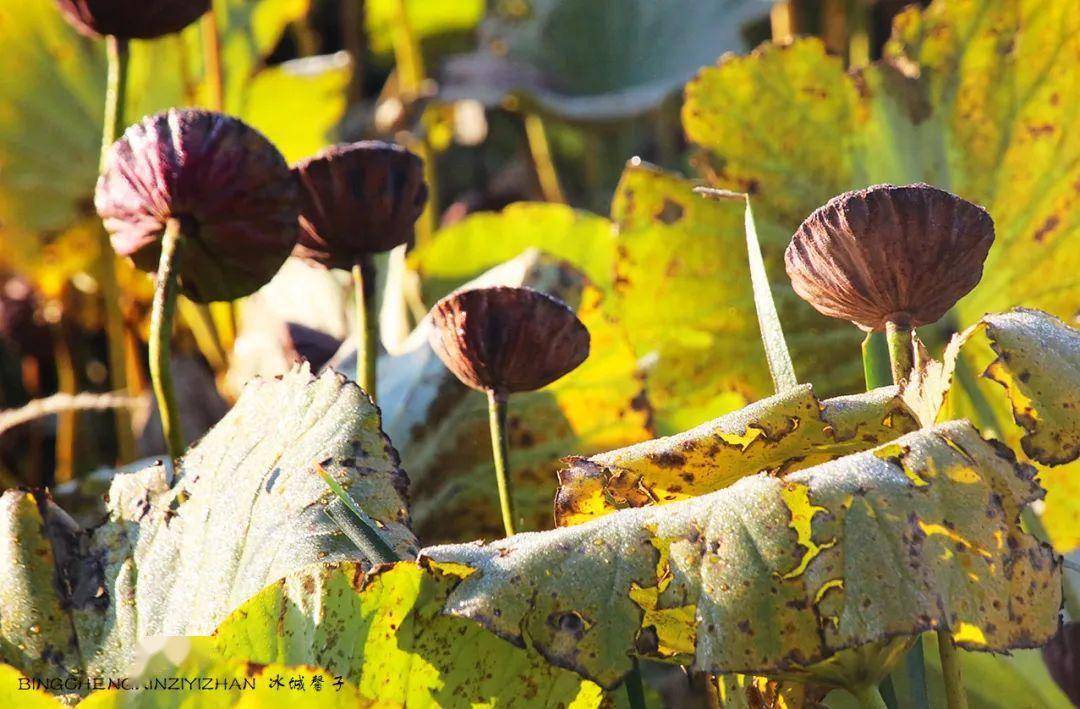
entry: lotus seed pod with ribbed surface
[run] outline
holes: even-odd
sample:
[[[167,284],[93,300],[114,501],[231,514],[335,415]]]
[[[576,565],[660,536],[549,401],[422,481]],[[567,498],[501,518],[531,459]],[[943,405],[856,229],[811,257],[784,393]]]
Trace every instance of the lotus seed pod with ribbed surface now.
[[[868,331],[882,331],[888,321],[911,328],[935,322],[980,281],[984,261],[994,240],[994,224],[986,210],[953,194],[925,184],[903,186],[879,185],[838,195],[808,217],[798,229],[785,253],[786,268],[795,291],[824,315],[848,320]]]
[[[471,388],[505,394],[539,389],[569,373],[588,357],[590,345],[589,332],[567,305],[552,297],[529,288],[491,287],[457,292],[441,299],[432,310],[433,328],[429,339],[435,352],[457,378]]]
[[[334,146],[296,164],[293,169],[302,188],[301,232],[294,254],[329,268],[349,268],[365,256],[390,250],[412,240],[415,223],[423,210],[427,195],[421,158],[399,146],[375,140]]]
[[[163,233],[169,219],[181,220],[184,252],[180,260],[179,285],[184,294],[198,302],[230,300],[250,294],[269,281],[290,254],[298,238],[299,188],[282,155],[265,136],[234,117],[198,109],[169,109],[130,127],[108,152],[94,201],[118,254],[130,257],[136,266],[151,273],[157,270]]]
[[[152,39],[180,31],[203,15],[210,8],[211,0],[56,0],[58,8],[70,24],[82,34],[92,37],[112,35],[122,39]]]

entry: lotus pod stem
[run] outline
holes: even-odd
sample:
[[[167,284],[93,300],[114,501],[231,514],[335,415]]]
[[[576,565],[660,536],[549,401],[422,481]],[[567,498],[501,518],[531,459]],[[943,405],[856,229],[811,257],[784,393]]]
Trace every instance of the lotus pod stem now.
[[[352,267],[352,276],[355,298],[357,363],[356,368],[357,381],[363,390],[369,395],[373,402],[377,402],[377,365],[378,319],[374,294],[375,280],[374,264],[371,256],[361,256]]]
[[[505,532],[508,537],[515,534],[515,518],[508,476],[509,443],[507,429],[507,395],[490,389],[488,395],[489,420],[494,464],[502,518]]]
[[[174,465],[185,447],[172,376],[170,359],[171,351],[170,340],[178,293],[177,275],[179,262],[182,257],[182,226],[179,218],[170,218],[167,222],[161,244],[161,251],[151,315],[149,346],[149,365],[152,384],[157,402],[163,434],[169,457]]]

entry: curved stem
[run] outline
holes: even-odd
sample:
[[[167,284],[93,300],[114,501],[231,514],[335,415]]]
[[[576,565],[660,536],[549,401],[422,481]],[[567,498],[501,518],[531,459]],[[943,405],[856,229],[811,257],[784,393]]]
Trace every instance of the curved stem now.
[[[355,299],[357,361],[356,368],[357,383],[376,402],[377,382],[378,317],[374,294],[375,280],[374,263],[369,255],[360,258],[352,268],[352,275]]]
[[[898,384],[909,377],[914,363],[913,347],[911,337],[912,328],[889,321],[886,326],[886,337],[888,345],[892,376],[894,383]]]
[[[944,631],[937,631],[940,660],[947,701],[948,709],[967,709],[967,699],[961,673],[959,651],[948,632]]]
[[[100,228],[96,274],[102,294],[109,372],[111,389],[126,393],[131,378],[128,368],[126,334],[116,270],[116,259],[106,232]],[[123,130],[124,124],[129,56],[127,40],[108,35],[106,42],[108,65],[107,83],[100,163],[103,168],[107,152]],[[118,410],[114,413],[117,444],[117,458],[122,464],[135,459],[135,445],[130,411]]]
[[[885,335],[879,332],[872,332],[867,335],[862,344],[862,351],[864,374],[867,391],[892,384],[890,357],[888,346]]]
[[[511,536],[515,534],[513,504],[507,475],[508,471],[509,447],[506,427],[507,411],[507,399],[505,394],[489,391],[488,395],[489,421],[497,487],[499,495],[501,512],[506,535]]]
[[[887,705],[881,696],[876,686],[872,685],[867,685],[862,687],[850,690],[853,695],[857,698],[859,705],[865,709],[887,709]]]
[[[176,308],[177,294],[177,272],[181,255],[181,222],[177,219],[169,219],[163,236],[150,324],[149,353],[150,374],[161,420],[161,424],[169,455],[174,465],[184,448],[184,441],[172,378],[170,361],[172,324]]]
[[[646,709],[643,684],[638,660],[635,656],[633,659],[633,668],[627,676],[625,680],[625,684],[628,702],[631,709]]]

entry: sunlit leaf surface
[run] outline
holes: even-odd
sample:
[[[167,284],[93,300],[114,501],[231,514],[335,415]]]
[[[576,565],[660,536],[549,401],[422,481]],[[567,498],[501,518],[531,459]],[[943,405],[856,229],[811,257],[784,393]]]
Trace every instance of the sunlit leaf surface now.
[[[181,459],[177,479],[170,484],[162,466],[116,477],[108,494],[109,520],[101,526],[84,532],[41,492],[7,491],[0,500],[0,539],[4,545],[0,568],[3,608],[0,612],[0,660],[32,673],[66,676],[81,671],[104,674],[125,670],[137,640],[157,634],[206,634],[228,614],[271,581],[316,563],[364,559],[323,510],[332,494],[312,468],[319,461],[345,486],[400,554],[410,554],[415,545],[403,496],[408,482],[382,429],[377,411],[358,387],[331,373],[315,379],[302,367],[277,380],[252,382],[231,412]]]
[[[621,508],[670,503],[719,490],[744,477],[763,472],[778,476],[863,450],[918,428],[913,416],[901,402],[895,387],[882,388],[869,393],[818,401],[807,384],[795,390],[763,400],[686,432],[586,458],[568,458],[569,466],[559,473],[560,487],[555,503],[556,517],[560,525],[579,523]]]
[[[600,705],[600,689],[570,672],[550,665],[536,652],[513,645],[469,621],[440,613],[458,579],[451,570],[424,569],[412,563],[400,563],[366,575],[354,564],[324,567],[288,577],[264,590],[232,614],[215,632],[216,647],[224,654],[257,663],[309,664],[325,668],[331,675],[341,675],[358,688],[362,699],[412,707],[484,705],[543,707],[563,706],[584,707]]]
[[[421,550],[421,556],[456,569],[463,580],[448,597],[447,612],[475,620],[510,641],[532,643],[553,661],[610,687],[630,668],[630,654],[670,659],[713,673],[736,672],[804,676],[807,671],[838,685],[852,681],[860,661],[880,672],[904,650],[885,640],[934,628],[947,628],[962,647],[986,651],[1039,645],[1056,631],[1061,577],[1052,552],[1019,528],[1019,510],[1041,494],[1027,467],[1017,465],[1008,453],[984,441],[968,423],[954,422],[915,432],[878,447],[780,477],[761,474],[745,478],[718,492],[660,507],[618,511],[587,523],[543,533],[523,534],[493,543],[444,546]]]

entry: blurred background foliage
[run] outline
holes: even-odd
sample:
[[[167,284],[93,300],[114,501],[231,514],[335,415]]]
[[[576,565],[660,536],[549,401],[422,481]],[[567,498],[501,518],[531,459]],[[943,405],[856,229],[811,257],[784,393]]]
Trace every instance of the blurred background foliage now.
[[[397,141],[424,156],[432,197],[411,255],[392,257],[383,303],[385,357],[408,366],[408,334],[436,298],[530,248],[540,248],[585,275],[582,314],[607,351],[562,384],[521,401],[519,443],[525,514],[535,527],[551,526],[550,501],[558,460],[688,428],[770,393],[744,260],[741,207],[697,199],[689,187],[706,183],[752,193],[765,255],[800,380],[813,382],[821,397],[862,387],[857,332],[819,316],[794,296],[782,271],[782,249],[807,214],[837,192],[877,182],[930,181],[989,207],[999,231],[983,284],[939,326],[921,334],[934,349],[983,313],[1020,304],[1045,308],[1074,324],[1080,306],[1077,187],[1080,182],[1080,138],[1075,131],[1080,65],[1080,18],[1069,0],[957,0],[913,3],[894,0],[214,0],[214,12],[179,35],[133,44],[126,123],[170,105],[221,107],[263,130],[292,161],[336,141],[378,138]],[[0,409],[11,409],[55,392],[109,391],[97,221],[90,201],[96,177],[106,68],[104,46],[75,35],[48,0],[0,5],[0,320]],[[249,376],[280,374],[296,357],[348,367],[348,289],[337,275],[290,262],[274,282],[236,307],[182,305],[175,347],[189,441],[213,425]],[[0,439],[0,484],[44,484],[94,491],[95,471],[120,464],[110,413],[68,412],[7,431]],[[480,406],[465,405],[456,431],[431,433],[434,421],[403,419],[396,442],[411,473],[425,482],[415,509],[472,510],[469,481],[487,475]],[[144,370],[149,279],[121,265],[121,300],[132,392],[147,396]],[[1080,544],[1074,464],[1043,474],[1050,492],[1043,519],[1062,551]],[[999,390],[978,384],[984,361],[960,367],[970,397],[955,404],[957,416],[1009,415]],[[162,452],[152,406],[136,409],[140,456]],[[430,541],[497,532],[497,520],[469,513],[464,529],[429,529]],[[380,403],[390,411],[408,407],[406,400]]]

